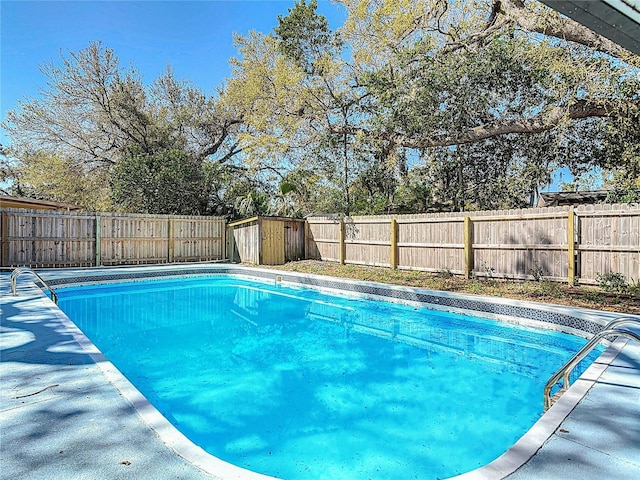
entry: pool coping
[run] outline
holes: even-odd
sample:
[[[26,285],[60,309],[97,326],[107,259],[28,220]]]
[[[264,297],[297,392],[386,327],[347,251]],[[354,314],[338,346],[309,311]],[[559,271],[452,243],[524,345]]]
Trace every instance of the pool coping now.
[[[529,314],[533,311],[542,313],[535,318],[525,318],[524,325],[540,326],[544,314],[557,321],[547,324],[551,328],[585,336],[594,331],[585,332],[576,327],[588,326],[589,330],[596,330],[612,318],[618,318],[619,314],[483,296],[437,292],[424,289],[358,281],[228,264],[176,265],[121,267],[97,267],[86,269],[69,269],[39,272],[52,287],[68,284],[122,281],[134,281],[138,279],[177,277],[220,273],[298,285],[311,286],[322,289],[346,291],[342,287],[347,286],[347,292],[411,303],[426,298],[443,300],[432,304],[436,309],[460,312],[466,310],[462,306],[495,304],[494,311],[475,310],[484,316],[519,323],[513,315],[515,305]],[[91,357],[106,378],[133,406],[145,423],[157,433],[163,442],[196,467],[219,478],[230,479],[266,480],[274,478],[233,465],[213,456],[191,442],[148,402],[144,396],[119,372],[61,310],[54,308],[55,314],[65,325],[76,341]],[[527,462],[553,434],[625,346],[627,341],[618,339],[604,352],[554,405],[505,453],[485,466],[451,478],[458,480],[495,480],[505,478]],[[31,282],[31,294],[42,296],[50,308],[53,303]],[[567,324],[567,317],[573,317],[577,322]],[[26,282],[20,282],[20,289],[24,288]],[[454,306],[454,300],[458,300],[460,306]]]

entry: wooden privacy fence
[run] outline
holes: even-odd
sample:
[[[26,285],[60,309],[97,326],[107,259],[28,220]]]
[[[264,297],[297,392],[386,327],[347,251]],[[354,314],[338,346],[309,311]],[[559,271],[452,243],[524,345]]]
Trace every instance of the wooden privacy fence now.
[[[0,265],[4,267],[28,266],[33,267],[66,267],[163,263],[220,260],[226,258],[225,233],[225,219],[220,217],[118,214],[109,213],[85,214],[17,209],[2,209],[0,226],[1,248]]]
[[[307,257],[347,264],[356,264],[435,272],[451,272],[469,277],[473,275],[515,279],[540,278],[569,282],[596,283],[598,274],[621,273],[629,280],[640,281],[640,205],[591,205],[574,208],[560,207],[501,211],[370,217],[308,217]]]
[[[640,205],[591,205],[574,208],[559,207],[503,211],[342,218],[326,216],[309,217],[306,221],[283,218],[254,218],[230,224],[227,232],[224,217],[113,214],[109,213],[87,214],[0,208],[0,266],[60,267],[139,264],[222,260],[227,258],[258,264],[277,264],[305,258],[404,269],[436,272],[445,271],[469,277],[473,275],[520,279],[541,277],[558,281],[596,283],[599,274],[620,273],[629,281],[640,281]]]

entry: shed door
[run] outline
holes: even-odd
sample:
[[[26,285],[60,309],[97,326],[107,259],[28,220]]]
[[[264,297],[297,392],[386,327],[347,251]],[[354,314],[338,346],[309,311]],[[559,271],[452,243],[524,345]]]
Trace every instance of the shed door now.
[[[285,239],[285,262],[296,261],[303,259],[305,254],[304,245],[305,240],[304,237],[305,231],[304,226],[304,222],[300,221],[284,221]]]
[[[262,220],[261,231],[261,248],[262,258],[260,263],[266,265],[281,265],[285,263],[284,248],[284,226],[282,221],[272,220]]]

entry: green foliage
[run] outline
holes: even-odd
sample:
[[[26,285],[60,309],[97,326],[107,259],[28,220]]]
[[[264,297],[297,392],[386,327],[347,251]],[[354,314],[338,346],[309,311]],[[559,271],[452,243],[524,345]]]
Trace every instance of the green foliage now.
[[[133,150],[131,154],[123,159],[114,167],[111,178],[112,194],[114,203],[124,211],[157,214],[205,214],[207,207],[207,199],[204,195],[207,191],[203,169],[199,161],[180,150],[166,150],[151,155]]]
[[[112,208],[109,189],[107,172],[101,171],[93,172],[85,166],[69,158],[39,152],[32,154],[27,154],[11,168],[10,177],[13,181],[11,189],[11,194],[32,198],[79,205],[90,211],[106,211]]]
[[[541,281],[544,275],[544,270],[542,266],[537,263],[535,263],[537,264],[533,267],[529,269],[529,275],[533,276],[534,281],[539,282]]]
[[[635,296],[640,296],[640,280],[634,281],[632,280],[628,285],[627,291],[630,295]]]
[[[624,275],[620,273],[614,272],[610,272],[602,274],[598,273],[596,276],[596,280],[601,288],[608,292],[615,293],[625,293],[629,286]]]
[[[290,182],[286,181],[282,181],[279,187],[279,193],[284,196],[292,192],[295,192],[297,189],[296,185]]]
[[[602,135],[603,154],[599,159],[598,163],[608,175],[605,181],[605,187],[609,192],[605,203],[631,203],[640,201],[640,113],[637,106],[629,112],[630,117],[612,118]],[[636,99],[640,94],[640,73],[635,84]]]
[[[269,213],[268,200],[264,193],[257,190],[253,190],[248,192],[245,196],[236,197],[234,204],[234,208],[238,217],[251,217],[261,215],[266,215]]]
[[[629,179],[623,180],[622,179],[612,185],[607,193],[606,203],[640,203],[640,177],[635,181],[629,181]]]
[[[563,294],[561,287],[561,285],[557,282],[542,280],[539,284],[539,291],[542,296],[550,297],[555,298],[560,298]]]
[[[605,296],[600,292],[594,291],[589,291],[584,294],[584,299],[589,302],[592,303],[597,304],[601,304],[605,302],[606,300]]]
[[[279,52],[292,60],[308,74],[316,73],[321,67],[319,61],[325,52],[331,47],[332,33],[329,29],[327,19],[317,13],[317,0],[310,0],[308,5],[305,0],[294,1],[294,7],[288,10],[290,15],[284,16],[278,15],[278,25],[274,30],[280,41],[277,48]]]
[[[254,165],[268,165],[286,177],[291,173],[304,171],[310,174],[310,181],[296,182],[299,192],[288,197],[294,211],[322,211],[326,208],[330,211],[350,214],[355,206],[352,191],[354,181],[371,157],[362,147],[357,135],[344,130],[352,130],[363,117],[361,107],[361,89],[354,87],[340,50],[340,42],[335,32],[330,31],[326,19],[317,13],[316,1],[295,3],[288,16],[279,16],[274,36],[251,33],[248,37],[236,38],[241,57],[233,60],[234,76],[229,81],[225,90],[225,101],[242,111],[245,124],[239,138],[248,145],[244,151]],[[302,191],[308,192],[315,201],[303,196]],[[284,205],[281,198],[274,198],[279,205]]]
[[[452,278],[453,276],[453,274],[449,268],[445,267],[445,268],[440,269],[438,273],[438,276],[444,278]]]
[[[635,128],[628,128],[627,131],[616,130],[609,139],[609,145],[615,146],[612,153],[608,159],[606,165],[611,173],[609,181],[605,184],[608,188],[607,203],[629,203],[640,202],[640,120],[636,123]]]
[[[432,182],[424,173],[424,167],[416,167],[408,173],[408,174],[399,185],[395,192],[394,201],[397,206],[397,213],[426,213],[438,208],[434,199]]]
[[[425,144],[419,149],[428,169],[433,200],[453,210],[464,209],[518,208],[529,205],[539,188],[549,182],[552,172],[563,165],[575,168],[578,164],[590,169],[601,153],[597,146],[603,141],[585,142],[585,137],[603,126],[585,122],[580,125],[567,124],[558,129],[535,132],[525,135],[509,133],[454,147],[440,146],[428,148],[430,143],[454,141],[455,133],[475,126],[496,124],[506,118],[520,117],[556,101],[558,85],[551,87],[549,62],[551,58],[570,60],[560,49],[547,48],[545,62],[538,61],[543,48],[522,37],[496,39],[478,52],[461,51],[442,57],[418,56],[417,46],[405,52],[412,67],[404,67],[401,56],[396,68],[381,69],[366,75],[363,80],[379,102],[376,119],[382,131],[402,131],[405,137],[416,138],[415,145]]]
[[[352,212],[360,214],[371,215],[388,213],[392,213],[398,209],[395,203],[395,192],[397,191],[398,177],[395,170],[396,164],[379,158],[375,158],[369,163],[369,167],[364,169],[350,185],[352,208]]]
[[[359,79],[372,95],[375,109],[371,124],[382,135],[394,132],[398,141],[419,151],[427,166],[432,203],[451,210],[467,209],[513,208],[529,205],[540,187],[548,184],[552,171],[566,165],[578,176],[597,166],[603,166],[609,160],[629,173],[629,154],[640,142],[627,136],[640,131],[636,114],[639,88],[636,73],[628,65],[585,49],[539,38],[510,28],[495,30],[478,45],[472,36],[482,30],[485,2],[450,2],[444,3],[353,0],[349,2],[351,15],[346,27],[358,37],[361,50],[354,54],[362,65],[376,63],[374,68],[363,67],[364,73]],[[615,112],[611,117],[582,117],[572,121],[568,112],[550,128],[536,118],[584,99],[609,103]],[[519,126],[535,120],[540,126],[521,129],[521,133],[510,133],[509,122],[519,118]],[[547,11],[537,8],[540,25],[547,21]],[[473,140],[473,135],[491,130],[487,139]],[[419,17],[419,12],[430,12],[429,16]],[[626,138],[613,141],[625,131]],[[434,21],[431,31],[427,24]],[[491,12],[499,17],[502,12]]]

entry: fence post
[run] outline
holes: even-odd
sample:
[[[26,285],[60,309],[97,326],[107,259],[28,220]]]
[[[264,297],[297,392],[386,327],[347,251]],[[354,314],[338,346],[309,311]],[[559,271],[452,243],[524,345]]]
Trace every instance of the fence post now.
[[[472,222],[470,217],[466,216],[464,219],[464,271],[465,279],[471,278],[471,274],[474,268],[473,247],[473,227]]]
[[[100,237],[102,236],[100,231],[101,225],[100,215],[96,215],[96,267],[100,266],[102,262],[102,251],[100,250],[101,244],[100,246],[101,241],[102,241]]]
[[[234,242],[233,231],[233,227],[225,223],[225,233],[226,253],[227,257],[228,261],[233,263],[235,258]]]
[[[390,228],[391,228],[390,235],[390,264],[392,269],[397,269],[398,259],[397,241],[398,231],[397,220],[392,218]]]
[[[9,248],[8,239],[8,213],[5,211],[1,211],[1,220],[0,228],[2,232],[1,237],[1,248],[0,253],[1,257],[0,262],[0,266],[8,266],[8,252]]]
[[[575,281],[575,269],[576,265],[575,258],[575,213],[573,209],[570,209],[568,213],[567,226],[568,264],[568,284],[573,285]]]
[[[343,219],[340,220],[339,239],[339,250],[340,248],[339,257],[340,265],[344,265],[346,261],[346,255],[345,232],[345,223]]]
[[[174,219],[169,217],[168,222],[168,263],[172,263],[174,260]]]
[[[309,258],[309,239],[310,227],[309,223],[307,219],[305,219],[304,222],[304,260],[308,260]]]
[[[221,226],[220,231],[221,253],[220,260],[228,259],[227,254],[228,256],[227,232],[226,221],[223,222],[225,223]]]
[[[100,215],[96,215],[95,218],[96,225],[95,228],[95,265],[99,267],[101,264],[101,219]]]

